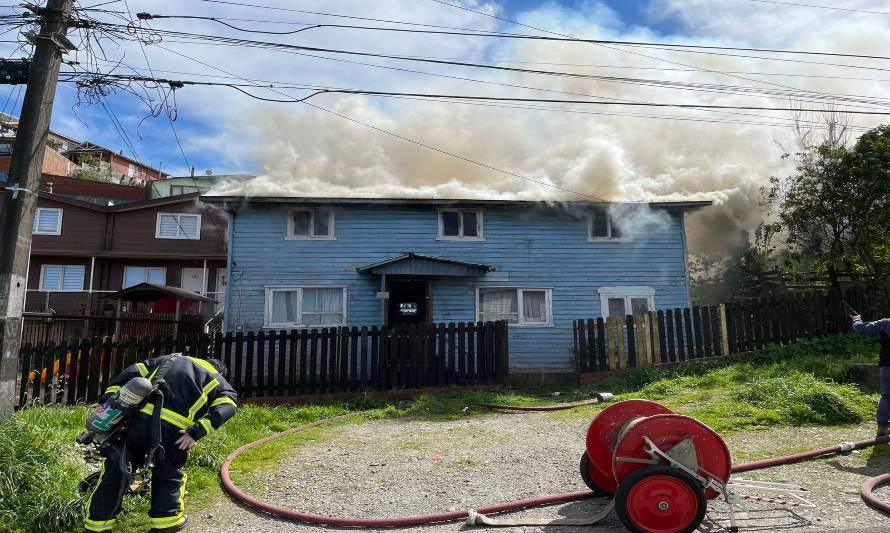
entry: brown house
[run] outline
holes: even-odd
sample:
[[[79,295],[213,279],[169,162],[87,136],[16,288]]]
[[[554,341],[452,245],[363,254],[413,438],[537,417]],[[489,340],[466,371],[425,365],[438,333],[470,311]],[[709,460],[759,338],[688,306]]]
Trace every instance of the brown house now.
[[[124,155],[101,146],[90,142],[85,142],[61,153],[81,168],[81,172],[93,172],[102,176],[109,175],[115,178],[120,183],[128,182],[135,183],[164,179],[167,175],[159,170]]]
[[[110,315],[117,312],[117,303],[104,296],[145,281],[182,288],[212,297],[220,304],[191,302],[181,312],[208,319],[225,299],[227,219],[224,212],[204,206],[196,194],[107,205],[102,205],[47,192],[41,190],[35,215],[26,307],[27,312],[87,315]],[[161,300],[148,307],[123,307],[125,313],[174,313],[175,303]]]

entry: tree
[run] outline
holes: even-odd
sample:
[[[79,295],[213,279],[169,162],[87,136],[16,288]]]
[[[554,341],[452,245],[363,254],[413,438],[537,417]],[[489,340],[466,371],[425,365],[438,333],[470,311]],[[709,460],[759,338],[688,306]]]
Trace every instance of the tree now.
[[[844,143],[830,138],[815,146],[806,146],[794,155],[797,163],[795,173],[784,179],[773,177],[765,191],[772,213],[778,218],[777,229],[781,231],[791,252],[813,260],[814,269],[827,273],[834,289],[839,290],[839,274],[844,273],[883,279],[890,271],[890,178],[890,127],[882,126],[866,133],[849,149]]]

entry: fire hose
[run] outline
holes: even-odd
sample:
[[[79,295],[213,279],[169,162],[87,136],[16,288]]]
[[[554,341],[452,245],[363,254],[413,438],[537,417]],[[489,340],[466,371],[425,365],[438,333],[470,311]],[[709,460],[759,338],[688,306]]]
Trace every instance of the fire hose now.
[[[282,507],[263,501],[244,492],[230,478],[230,468],[233,461],[239,456],[250,449],[295,433],[302,432],[319,426],[370,413],[371,410],[332,417],[303,425],[253,441],[238,448],[229,454],[223,464],[220,473],[223,486],[232,497],[257,510],[290,520],[340,527],[370,528],[405,527],[466,519],[470,515],[484,515],[591,498],[598,495],[591,491],[582,491],[553,494],[484,506],[472,510],[466,509],[422,515],[376,518],[361,518],[339,517],[298,511]],[[732,466],[732,474],[809,460],[839,453],[845,453],[883,443],[890,442],[890,435],[857,442],[840,444],[806,452],[745,463]],[[890,505],[874,496],[873,491],[884,485],[890,485],[890,473],[870,479],[862,488],[862,497],[866,504],[879,511],[890,515]],[[553,525],[586,525],[602,519],[612,508],[614,503],[610,502],[603,511],[588,519],[563,519],[546,522]],[[513,525],[508,521],[497,521],[483,516],[476,523],[495,525]],[[498,409],[520,410],[518,406],[499,406]],[[566,409],[573,408],[575,404],[564,404],[559,408]],[[598,398],[581,404],[598,403]],[[539,406],[529,410],[538,411]]]

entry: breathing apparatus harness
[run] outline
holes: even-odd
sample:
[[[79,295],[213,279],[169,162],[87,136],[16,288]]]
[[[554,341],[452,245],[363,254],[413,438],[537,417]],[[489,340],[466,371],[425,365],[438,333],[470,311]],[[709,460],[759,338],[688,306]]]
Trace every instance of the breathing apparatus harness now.
[[[86,424],[86,431],[77,437],[76,442],[83,445],[94,444],[99,455],[109,458],[116,452],[120,470],[131,479],[134,474],[132,462],[127,459],[125,434],[130,419],[151,401],[153,408],[151,416],[148,451],[144,463],[146,468],[155,467],[156,459],[164,460],[164,449],[161,445],[162,436],[161,417],[164,404],[164,395],[160,387],[165,381],[165,376],[173,362],[181,353],[168,355],[148,378],[139,376],[133,378],[121,387],[119,391],[100,405],[88,418]]]

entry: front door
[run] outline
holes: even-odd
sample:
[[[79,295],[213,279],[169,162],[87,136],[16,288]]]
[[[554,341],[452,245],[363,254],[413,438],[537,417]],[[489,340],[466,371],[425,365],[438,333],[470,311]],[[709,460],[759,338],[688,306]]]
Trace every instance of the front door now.
[[[388,280],[388,288],[389,295],[387,313],[387,325],[391,326],[395,325],[423,323],[429,321],[428,282],[419,281]]]

